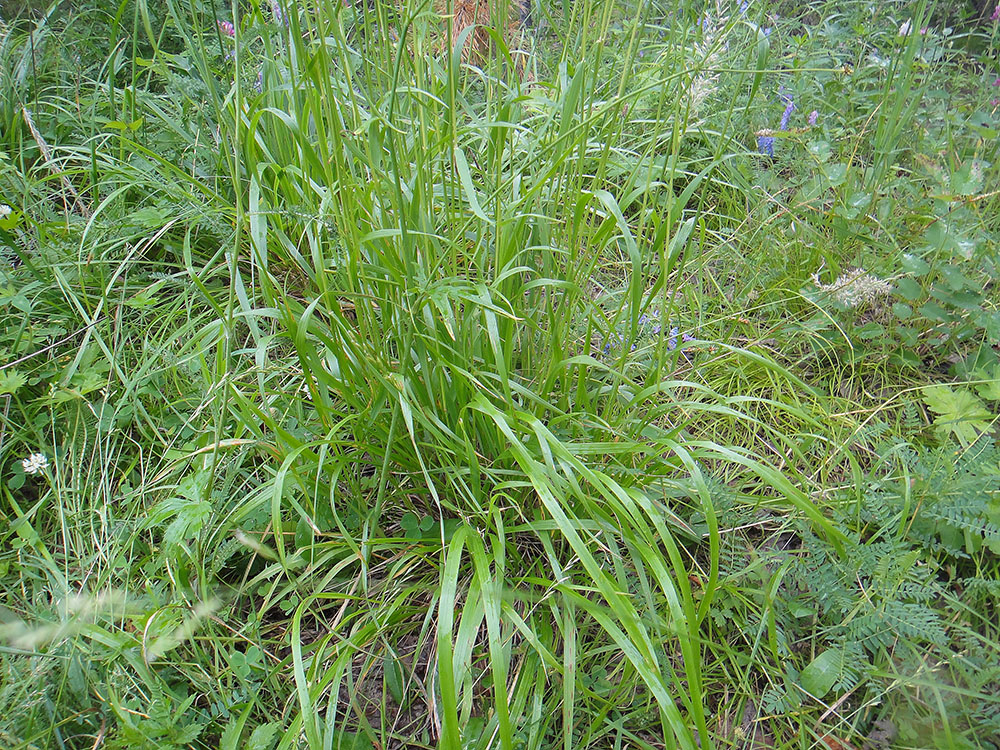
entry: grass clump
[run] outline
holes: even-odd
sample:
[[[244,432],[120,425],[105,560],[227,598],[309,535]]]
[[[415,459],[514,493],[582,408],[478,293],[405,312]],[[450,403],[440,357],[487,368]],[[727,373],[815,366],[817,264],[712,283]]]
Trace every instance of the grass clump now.
[[[311,2],[220,5],[168,2],[25,16],[0,27],[0,114],[3,118],[0,314],[0,459],[3,502],[0,737],[8,747],[216,748],[995,747],[998,512],[996,283],[995,22],[946,17],[930,4],[711,4],[677,7],[596,1],[532,8],[530,26],[475,31],[478,56],[469,57],[431,4]]]

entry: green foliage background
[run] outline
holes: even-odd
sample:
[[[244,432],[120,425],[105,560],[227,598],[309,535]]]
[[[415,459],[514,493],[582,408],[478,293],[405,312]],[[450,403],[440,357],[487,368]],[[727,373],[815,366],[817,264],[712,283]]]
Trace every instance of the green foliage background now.
[[[817,747],[996,748],[1000,735],[998,618],[1000,531],[1000,365],[997,20],[927,2],[535,3],[532,27],[514,28],[497,5],[489,59],[466,64],[431,3],[308,1],[292,4],[134,1],[27,9],[4,6],[0,32],[0,493],[0,745],[12,748],[502,748]]]

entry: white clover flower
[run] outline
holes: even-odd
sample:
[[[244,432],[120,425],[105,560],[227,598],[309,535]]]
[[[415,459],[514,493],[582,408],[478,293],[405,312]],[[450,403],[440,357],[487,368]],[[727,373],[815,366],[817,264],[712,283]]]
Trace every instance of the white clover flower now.
[[[11,214],[13,209],[7,204],[0,203],[0,219],[4,219]]]
[[[867,272],[862,268],[851,268],[844,271],[832,284],[826,285],[820,282],[818,274],[813,274],[813,280],[819,290],[828,293],[838,302],[850,308],[856,308],[861,307],[869,303],[882,300],[891,294],[892,288],[889,283]]]
[[[908,36],[912,30],[912,25],[910,20],[908,19],[900,26],[898,31],[898,35],[902,37]]]
[[[33,475],[37,474],[45,470],[49,464],[47,457],[41,453],[34,453],[22,461],[22,466],[25,473]]]

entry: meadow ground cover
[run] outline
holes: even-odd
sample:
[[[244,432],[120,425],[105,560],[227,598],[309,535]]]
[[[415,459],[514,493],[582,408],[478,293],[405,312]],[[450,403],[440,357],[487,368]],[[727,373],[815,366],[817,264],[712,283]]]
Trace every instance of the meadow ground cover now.
[[[461,55],[472,30],[455,34],[432,2],[127,0],[117,5],[83,1],[46,7],[4,2],[0,44],[0,740],[2,748],[353,748],[1000,748],[1000,349],[1000,61],[1000,13],[980,3],[584,0],[489,8],[495,31],[477,32],[483,55]]]

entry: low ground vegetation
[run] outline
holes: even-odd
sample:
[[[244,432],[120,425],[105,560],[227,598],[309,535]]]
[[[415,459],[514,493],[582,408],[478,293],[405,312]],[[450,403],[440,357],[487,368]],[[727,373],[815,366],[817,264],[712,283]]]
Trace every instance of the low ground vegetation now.
[[[996,446],[1000,380],[999,11],[925,2],[659,2],[594,0],[531,4],[529,26],[492,7],[498,33],[476,33],[478,55],[467,55],[433,3],[328,0],[135,3],[7,7],[0,28],[0,490],[0,746],[7,748],[505,748],[1000,748],[1000,449]]]

